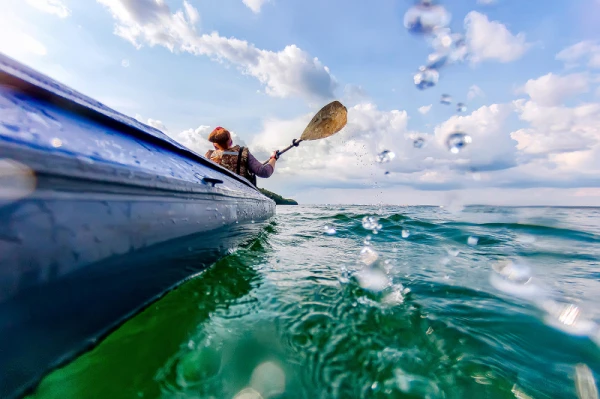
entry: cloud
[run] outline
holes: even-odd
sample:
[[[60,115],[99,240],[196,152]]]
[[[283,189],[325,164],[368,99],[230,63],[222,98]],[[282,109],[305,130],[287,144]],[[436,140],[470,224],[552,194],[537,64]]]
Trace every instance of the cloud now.
[[[585,73],[580,73],[561,76],[550,73],[536,79],[529,79],[521,90],[529,95],[532,100],[537,103],[544,106],[555,106],[560,104],[565,100],[576,95],[585,93],[590,90],[589,76]]]
[[[161,131],[166,133],[168,131],[166,127],[160,120],[148,119],[147,123],[148,125],[157,129]]]
[[[7,10],[0,13],[0,52],[19,60],[27,59],[32,56],[39,57],[47,55],[47,49],[45,45],[26,31],[27,28],[31,28],[27,23],[14,14]]]
[[[472,100],[476,98],[477,97],[485,97],[485,94],[481,88],[476,85],[472,85],[469,89],[467,96],[468,100]]]
[[[597,148],[600,143],[600,104],[596,103],[584,104],[572,108],[561,106],[545,106],[533,101],[517,100],[514,104],[520,119],[528,124],[528,127],[515,131],[511,135],[518,143],[517,148],[524,154],[534,155],[538,158],[547,156],[551,154],[570,154],[556,158],[552,161],[565,164],[574,157],[580,157],[582,153]]]
[[[432,104],[426,106],[422,106],[418,108],[418,112],[424,115],[425,115],[431,110],[432,106]]]
[[[123,59],[121,63],[122,67],[127,68],[131,65],[130,64],[129,60],[125,59]]]
[[[41,11],[58,16],[60,18],[68,18],[71,14],[71,10],[60,0],[26,0],[27,3]]]
[[[186,147],[199,154],[204,156],[207,151],[214,148],[212,143],[208,141],[208,135],[215,128],[207,125],[200,125],[198,128],[185,130],[174,134],[168,133],[169,136]],[[234,145],[247,146],[246,142],[235,133],[236,132],[230,131]]]
[[[329,68],[295,45],[289,45],[279,52],[259,49],[246,41],[222,36],[215,32],[208,34],[199,34],[193,24],[199,19],[197,11],[185,0],[183,9],[172,14],[167,4],[159,0],[96,0],[108,8],[116,22],[115,33],[131,43],[139,49],[144,45],[154,46],[158,45],[163,46],[174,52],[187,52],[198,56],[203,55],[218,61],[226,61],[237,66],[242,73],[255,77],[266,86],[265,92],[272,96],[281,98],[298,96],[311,100],[333,99],[337,82],[330,72]]]
[[[485,5],[489,5],[496,4],[497,2],[497,0],[477,0],[477,3],[480,4]]]
[[[562,61],[569,67],[576,66],[583,62],[590,68],[600,68],[600,44],[595,41],[582,41],[564,49],[557,54],[555,58],[558,60]]]
[[[255,13],[259,13],[261,9],[262,6],[270,0],[243,0],[243,3]]]
[[[496,21],[490,21],[486,15],[479,13],[475,11],[471,11],[465,18],[466,39],[470,50],[471,62],[478,63],[487,60],[494,60],[505,63],[514,61],[523,56],[530,46],[526,41],[525,35],[521,33],[514,35],[510,32],[504,24]]]

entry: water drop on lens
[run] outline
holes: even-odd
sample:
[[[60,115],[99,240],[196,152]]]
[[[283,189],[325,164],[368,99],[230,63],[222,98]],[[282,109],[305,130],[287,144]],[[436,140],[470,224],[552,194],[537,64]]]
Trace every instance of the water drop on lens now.
[[[514,296],[532,299],[540,294],[540,290],[536,285],[532,283],[532,277],[530,268],[524,264],[509,261],[493,265],[493,272],[490,278],[491,285],[498,290]]]
[[[447,94],[443,94],[441,97],[440,103],[446,105],[450,105],[452,102],[452,98],[451,96]]]
[[[460,132],[457,132],[450,134],[446,140],[446,144],[451,153],[458,154],[466,145],[472,143],[472,138],[468,135],[464,133]]]
[[[434,30],[446,27],[449,23],[451,18],[450,14],[443,6],[439,5],[431,4],[431,1],[421,1],[409,9],[408,9],[404,16],[404,27],[410,32],[417,35],[430,35]]]
[[[365,216],[362,220],[362,225],[366,230],[370,230],[374,232],[379,230],[383,227],[381,226],[383,225],[379,224],[379,219],[375,217],[371,216]]]
[[[421,90],[425,90],[426,89],[434,86],[438,83],[439,79],[439,72],[435,69],[424,67],[420,67],[419,71],[414,76],[414,83],[417,88]]]
[[[448,61],[448,56],[445,54],[437,53],[433,53],[428,56],[427,68],[430,69],[439,69],[443,67]]]
[[[592,371],[586,364],[580,363],[575,366],[575,379],[576,391],[579,399],[598,399],[599,396],[597,387],[596,386],[596,382]]]
[[[359,284],[363,289],[374,292],[380,292],[389,286],[390,282],[388,276],[381,270],[377,268],[367,268],[356,274],[356,276]]]
[[[458,103],[457,106],[457,112],[461,113],[466,111],[467,109],[466,105],[463,103]]]
[[[401,234],[402,236],[402,238],[408,238],[410,236],[410,232],[407,230],[402,230]]]
[[[333,227],[329,225],[326,225],[324,228],[324,233],[328,235],[335,235],[336,233],[336,229]]]
[[[413,141],[413,146],[418,149],[423,148],[425,144],[425,140],[424,139],[419,137]]]
[[[368,266],[369,266],[376,262],[379,256],[374,250],[369,247],[365,247],[361,250],[360,255],[360,261],[364,264]]]
[[[565,303],[559,303],[549,300],[543,303],[542,308],[547,312],[547,316],[544,319],[547,324],[568,334],[576,336],[588,336],[598,329],[597,325],[592,321],[583,316],[580,308],[576,305]]]
[[[467,240],[467,244],[471,246],[476,246],[478,244],[479,238],[473,236],[469,236]]]
[[[389,162],[393,159],[395,158],[395,153],[392,152],[388,150],[385,150],[383,151],[377,155],[376,160],[379,163],[385,163]]]

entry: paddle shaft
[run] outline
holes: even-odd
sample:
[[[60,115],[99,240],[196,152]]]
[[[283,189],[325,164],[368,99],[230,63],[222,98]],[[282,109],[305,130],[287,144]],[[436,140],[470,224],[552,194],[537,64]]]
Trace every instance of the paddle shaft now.
[[[294,147],[296,147],[304,140],[298,140],[294,139],[292,144],[284,149],[280,151],[276,151],[276,158],[278,159],[281,155],[289,150]],[[268,160],[264,162],[263,163],[264,166],[266,164],[270,161]]]

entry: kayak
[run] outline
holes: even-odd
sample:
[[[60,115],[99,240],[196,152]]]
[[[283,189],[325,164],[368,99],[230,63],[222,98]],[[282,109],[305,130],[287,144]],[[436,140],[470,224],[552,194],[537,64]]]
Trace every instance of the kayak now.
[[[275,212],[275,202],[263,195],[247,180],[215,164],[172,139],[162,132],[115,111],[5,56],[0,54],[0,368],[0,398],[19,398],[31,391],[45,374],[92,347],[126,320],[148,306],[165,293],[198,274],[233,249],[255,239]]]

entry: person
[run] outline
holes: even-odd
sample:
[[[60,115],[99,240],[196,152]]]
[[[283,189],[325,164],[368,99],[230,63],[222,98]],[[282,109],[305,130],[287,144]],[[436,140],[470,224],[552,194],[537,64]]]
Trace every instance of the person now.
[[[207,151],[205,157],[227,169],[247,179],[256,186],[256,176],[263,178],[269,178],[274,172],[277,159],[277,155],[275,151],[267,163],[263,164],[254,157],[249,151],[247,147],[233,146],[231,133],[226,129],[219,126],[214,129],[208,136],[208,140],[213,143],[215,149]]]

